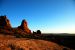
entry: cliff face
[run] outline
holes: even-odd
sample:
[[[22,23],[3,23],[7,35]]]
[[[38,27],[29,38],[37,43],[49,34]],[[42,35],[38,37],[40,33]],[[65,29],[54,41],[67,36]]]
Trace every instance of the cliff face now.
[[[5,28],[11,28],[10,22],[7,18],[6,16],[0,16],[0,27]]]
[[[26,20],[22,20],[22,22],[20,26],[18,28],[22,29],[23,30],[27,33],[31,33],[31,31],[28,27],[27,21]]]
[[[10,22],[7,18],[6,16],[0,16],[0,33],[9,34],[16,34],[14,33],[19,34],[30,34],[31,32],[29,28],[28,29],[28,25],[26,21],[27,20],[23,20],[20,26],[15,28],[12,28]]]

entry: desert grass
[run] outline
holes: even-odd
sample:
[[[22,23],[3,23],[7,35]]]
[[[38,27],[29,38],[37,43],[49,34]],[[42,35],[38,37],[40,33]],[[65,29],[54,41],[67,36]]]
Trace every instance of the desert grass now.
[[[48,41],[35,39],[21,38],[17,38],[9,36],[10,37],[2,35],[0,37],[0,50],[63,50],[65,48],[68,50],[72,50],[72,49],[62,46],[52,42]]]

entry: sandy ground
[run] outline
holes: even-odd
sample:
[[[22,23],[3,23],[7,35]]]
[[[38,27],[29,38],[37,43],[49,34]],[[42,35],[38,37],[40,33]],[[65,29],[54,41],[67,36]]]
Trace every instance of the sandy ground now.
[[[11,50],[13,49],[11,47],[12,44],[14,48],[15,47],[15,49],[12,50],[15,50],[19,50],[16,48],[21,48],[23,49],[19,49],[21,50],[63,50],[64,46],[59,45],[55,43],[49,41],[39,40],[34,39],[20,38],[15,38],[11,36],[8,36],[0,35],[0,50]],[[67,48],[67,50],[72,50],[69,48]]]

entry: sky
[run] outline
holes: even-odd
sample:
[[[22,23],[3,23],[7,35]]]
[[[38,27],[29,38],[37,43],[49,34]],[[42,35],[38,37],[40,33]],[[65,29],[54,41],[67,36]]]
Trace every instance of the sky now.
[[[28,26],[31,31],[34,31],[41,30],[42,33],[75,33],[75,0],[0,0],[0,15],[6,15],[8,19],[9,19],[12,26],[13,27],[19,27],[17,26],[21,25],[22,20],[24,19],[28,22]]]

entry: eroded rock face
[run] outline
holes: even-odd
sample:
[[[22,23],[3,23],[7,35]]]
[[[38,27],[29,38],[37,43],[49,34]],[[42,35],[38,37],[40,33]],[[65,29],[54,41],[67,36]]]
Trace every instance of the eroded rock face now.
[[[7,18],[6,16],[0,16],[0,27],[5,28],[11,28],[10,22]]]
[[[22,22],[20,26],[18,27],[23,30],[27,33],[31,33],[31,31],[28,27],[28,25],[26,20],[22,20]]]
[[[28,27],[27,21],[25,20],[23,20],[20,26],[15,28],[12,28],[10,24],[10,22],[7,18],[6,16],[0,16],[0,33],[8,34],[12,35],[16,33],[17,34],[23,34],[21,35],[26,34],[31,34],[31,31]]]

